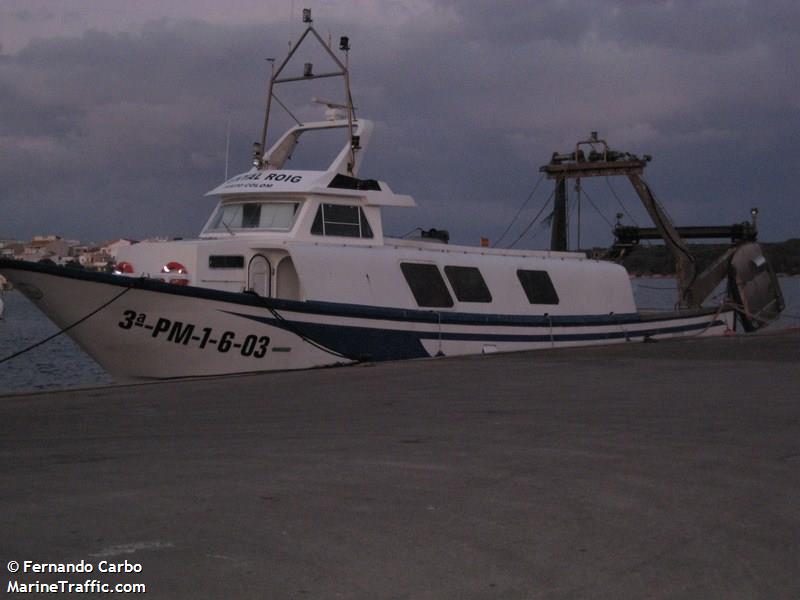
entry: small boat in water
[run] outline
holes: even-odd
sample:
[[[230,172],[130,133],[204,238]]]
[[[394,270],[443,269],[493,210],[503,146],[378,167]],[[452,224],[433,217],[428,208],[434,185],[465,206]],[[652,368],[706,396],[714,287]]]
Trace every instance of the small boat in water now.
[[[385,236],[381,212],[384,207],[415,207],[412,197],[394,192],[384,181],[360,177],[359,170],[372,134],[372,123],[354,114],[347,57],[349,39],[340,40],[341,60],[317,33],[307,16],[305,32],[271,76],[262,140],[254,146],[253,168],[226,181],[210,192],[220,201],[197,239],[137,244],[121,249],[114,274],[0,259],[0,271],[111,374],[119,378],[163,378],[305,368],[355,362],[501,352],[725,334],[739,328],[756,329],[776,317],[782,308],[778,285],[756,242],[743,238],[709,271],[697,274],[679,235],[640,177],[647,160],[613,151],[595,136],[578,144],[574,153],[555,156],[542,170],[557,183],[551,249],[536,251],[450,245],[445,231],[430,229],[414,240]],[[567,179],[622,174],[630,179],[678,262],[679,310],[644,314],[636,310],[629,276],[621,265],[566,250],[564,189]],[[344,101],[321,101],[327,108],[325,121],[297,123],[264,152],[276,85],[336,75],[344,79]],[[325,171],[294,170],[285,166],[300,141],[324,131],[340,131],[343,145]],[[315,75],[311,63],[304,64],[302,74],[290,75],[285,71],[299,46],[317,41],[335,64],[334,72]],[[703,299],[727,276],[730,290],[728,302],[703,308]]]

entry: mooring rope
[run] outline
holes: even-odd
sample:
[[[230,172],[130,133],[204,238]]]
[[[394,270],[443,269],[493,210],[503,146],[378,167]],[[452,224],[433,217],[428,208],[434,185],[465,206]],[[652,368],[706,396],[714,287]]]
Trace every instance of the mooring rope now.
[[[277,321],[283,325],[285,329],[297,336],[310,345],[322,351],[342,359],[356,361],[357,359],[330,349],[309,338],[297,329],[295,325],[277,312],[277,310],[267,304],[263,298],[257,294],[254,294],[268,311],[270,312]]]
[[[719,316],[725,307],[731,305],[726,302],[721,302],[716,311],[705,327],[701,330],[684,337],[698,337],[706,332],[716,323]],[[726,334],[727,336],[727,329]]]
[[[4,358],[0,359],[0,364],[4,363],[10,360],[26,353],[36,348],[69,331],[87,320],[99,312],[113,303],[132,289],[131,287],[127,287],[111,299],[80,319],[76,321],[52,335],[22,350],[8,356]]]

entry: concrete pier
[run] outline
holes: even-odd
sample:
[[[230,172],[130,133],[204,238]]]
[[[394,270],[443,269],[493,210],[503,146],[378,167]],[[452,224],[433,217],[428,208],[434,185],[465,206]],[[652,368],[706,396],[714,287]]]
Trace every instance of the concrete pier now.
[[[309,371],[169,382],[0,398],[1,569],[10,561],[63,562],[89,561],[96,566],[91,576],[7,573],[1,582],[74,581],[143,582],[149,598],[559,599],[564,598],[800,598],[800,334],[796,333],[391,363]],[[141,563],[142,573],[113,575],[97,572],[101,561]]]

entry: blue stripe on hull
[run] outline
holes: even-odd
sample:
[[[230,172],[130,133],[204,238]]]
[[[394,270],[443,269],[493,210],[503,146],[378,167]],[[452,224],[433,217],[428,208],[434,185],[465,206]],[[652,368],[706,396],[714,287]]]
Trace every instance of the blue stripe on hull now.
[[[544,343],[584,342],[629,339],[642,339],[652,336],[705,330],[709,327],[724,325],[724,321],[716,318],[710,326],[707,322],[651,328],[632,332],[614,331],[574,334],[555,333],[551,336],[549,330],[539,334],[520,334],[462,333],[429,331],[421,332],[346,325],[309,323],[238,313],[224,310],[228,314],[278,327],[299,335],[338,353],[355,360],[367,359],[376,361],[428,357],[429,353],[424,348],[422,340],[493,342]]]
[[[362,327],[289,321],[272,317],[265,317],[228,311],[222,311],[228,314],[277,327],[306,338],[328,349],[354,360],[373,360],[377,361],[416,358],[429,356],[421,342],[422,335],[418,332]]]

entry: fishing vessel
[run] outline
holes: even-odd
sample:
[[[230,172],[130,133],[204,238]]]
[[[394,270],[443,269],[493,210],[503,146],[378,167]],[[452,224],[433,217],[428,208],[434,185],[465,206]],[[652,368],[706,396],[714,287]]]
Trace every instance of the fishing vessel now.
[[[384,235],[382,208],[416,206],[412,196],[394,192],[386,182],[361,176],[360,168],[374,130],[371,122],[356,115],[351,95],[347,37],[340,38],[339,55],[314,29],[309,12],[304,10],[305,31],[271,75],[261,139],[254,146],[252,167],[208,192],[220,200],[197,239],[139,243],[120,250],[115,273],[99,273],[0,259],[0,272],[116,378],[163,378],[307,368],[369,360],[377,361],[645,341],[676,337],[720,335],[739,329],[757,329],[772,320],[783,307],[777,282],[753,236],[740,238],[712,269],[698,274],[681,237],[640,176],[648,160],[613,151],[595,135],[579,143],[573,152],[555,155],[541,170],[555,182],[555,202],[550,249],[535,251],[449,244],[445,231],[431,229],[410,240]],[[656,313],[637,312],[628,273],[618,264],[566,250],[565,182],[598,175],[628,176],[678,263],[679,298],[675,310]],[[343,78],[343,101],[315,100],[325,111],[325,120],[296,123],[266,150],[271,112],[280,102],[274,92],[279,85],[330,77]],[[297,145],[318,132],[339,132],[343,144],[326,169],[315,171],[286,168]],[[303,43],[319,45],[335,67],[318,75],[310,62],[292,73],[293,56]],[[729,291],[727,300],[710,307],[701,306],[710,291],[727,278]],[[627,232],[628,237],[648,235],[646,231]]]

